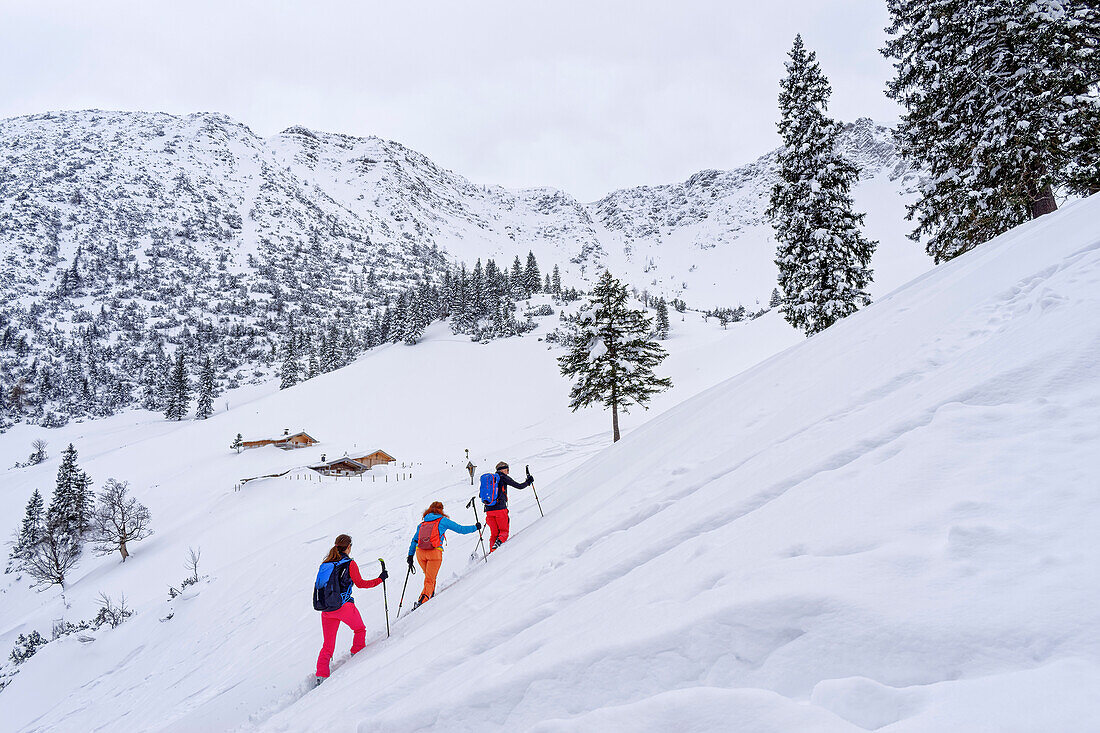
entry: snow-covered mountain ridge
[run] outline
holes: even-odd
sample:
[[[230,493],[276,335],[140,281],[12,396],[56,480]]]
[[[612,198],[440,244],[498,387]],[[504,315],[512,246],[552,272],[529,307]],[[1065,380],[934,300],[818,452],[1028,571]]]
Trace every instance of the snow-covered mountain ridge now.
[[[0,121],[0,380],[5,386],[0,428],[24,418],[54,426],[73,416],[106,415],[133,403],[156,409],[157,380],[173,350],[184,348],[194,377],[208,355],[223,386],[262,381],[278,369],[276,350],[290,331],[314,336],[326,328],[347,361],[365,346],[367,321],[402,290],[438,281],[447,263],[493,257],[502,268],[533,250],[545,271],[560,263],[565,283],[581,286],[605,266],[632,286],[706,307],[743,305],[755,312],[776,285],[770,229],[761,217],[775,172],[775,152],[735,171],[702,171],[681,184],[622,190],[588,205],[552,188],[515,190],[476,184],[396,142],[291,128],[266,140],[225,115],[83,111],[49,113]],[[846,127],[842,145],[865,170],[856,200],[867,205],[869,232],[884,241],[875,263],[881,293],[930,266],[918,247],[900,236],[908,169],[898,161],[888,130],[861,119]]]

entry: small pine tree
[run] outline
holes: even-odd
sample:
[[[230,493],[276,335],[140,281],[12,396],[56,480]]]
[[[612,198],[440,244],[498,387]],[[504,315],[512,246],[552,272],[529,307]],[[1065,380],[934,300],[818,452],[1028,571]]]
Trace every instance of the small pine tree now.
[[[206,420],[213,414],[213,406],[215,383],[214,367],[211,359],[206,356],[200,376],[200,381],[199,392],[196,410],[196,419]]]
[[[769,303],[769,308],[773,309],[781,305],[782,301],[778,288],[774,288],[770,298]]]
[[[670,324],[668,306],[664,296],[657,301],[656,308],[656,319],[657,335],[659,339],[666,339],[669,337],[671,328]]]
[[[182,420],[189,408],[191,389],[190,379],[187,374],[185,357],[182,348],[176,353],[176,358],[166,385],[166,400],[165,417],[170,420]]]
[[[773,186],[768,214],[772,221],[777,242],[776,264],[779,270],[779,284],[788,297],[782,309],[787,322],[811,336],[870,302],[866,288],[871,279],[869,264],[876,243],[866,240],[859,231],[864,215],[854,213],[850,189],[859,171],[836,151],[839,125],[824,115],[831,91],[813,52],[806,50],[800,35],[795,38],[779,98],[781,117],[778,127],[785,144],[779,155],[779,181]]]
[[[15,665],[20,665],[36,653],[39,647],[43,646],[49,642],[36,630],[32,630],[29,635],[20,634],[17,638],[15,645],[9,656],[10,661]]]
[[[555,264],[552,271],[551,282],[551,291],[553,295],[558,296],[562,295],[562,286],[561,277],[558,265]]]
[[[527,297],[529,298],[539,291],[541,284],[541,274],[535,257],[532,251],[529,251],[523,276],[524,283]]]
[[[298,383],[300,374],[300,365],[298,361],[295,346],[293,332],[284,341],[282,349],[282,360],[280,372],[281,380],[280,385],[280,389],[286,389],[293,386]]]
[[[240,433],[238,433],[230,447],[235,450],[239,454],[243,446],[243,435]]]
[[[38,545],[46,532],[44,505],[43,499],[40,492],[36,489],[28,501],[26,508],[19,535],[13,544],[10,557],[13,561],[18,562],[27,558],[34,547]]]
[[[307,379],[311,379],[315,377],[319,374],[319,364],[316,350],[311,347],[309,353],[307,372]],[[377,344],[376,337],[372,328],[368,341],[368,345],[373,346]]]
[[[411,295],[408,306],[405,310],[401,333],[402,340],[408,345],[414,345],[422,338],[424,330],[428,322],[427,304],[422,293],[417,292]]]
[[[612,410],[613,442],[620,439],[618,412],[627,412],[631,402],[645,407],[651,396],[672,387],[670,378],[657,378],[652,370],[668,355],[658,343],[646,340],[651,331],[650,321],[642,312],[628,308],[626,288],[606,270],[593,290],[588,303],[579,315],[570,353],[557,359],[562,375],[576,379],[572,388],[570,406],[573,411],[597,402]]]

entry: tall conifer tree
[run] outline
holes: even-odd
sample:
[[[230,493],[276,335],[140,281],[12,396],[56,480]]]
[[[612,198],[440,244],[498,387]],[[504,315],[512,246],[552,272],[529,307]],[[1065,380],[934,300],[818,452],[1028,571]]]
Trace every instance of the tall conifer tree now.
[[[191,384],[187,373],[185,357],[181,347],[177,352],[175,362],[170,372],[166,385],[166,398],[165,417],[170,420],[181,420],[186,414],[189,407],[191,391]]]
[[[812,52],[805,48],[800,35],[795,38],[779,98],[781,117],[778,127],[785,144],[779,155],[779,180],[773,188],[768,213],[775,231],[780,288],[786,295],[782,310],[787,321],[811,336],[870,302],[866,289],[871,279],[870,260],[876,244],[865,239],[859,230],[864,215],[854,213],[850,187],[858,177],[858,170],[838,153],[836,143],[840,126],[825,115],[831,90]]]
[[[212,361],[208,355],[204,360],[199,382],[199,391],[196,410],[196,419],[205,420],[213,414],[213,405],[215,386],[214,366]]]
[[[1062,187],[1085,193],[1100,188],[1100,109],[1096,86],[1100,73],[1100,6],[1084,0],[887,0],[891,37],[882,53],[894,59],[896,72],[886,91],[907,110],[896,133],[903,154],[928,172],[918,199],[910,208],[909,217],[918,221],[912,239],[928,236],[926,249],[937,263],[948,260],[1021,223],[1057,209],[1055,194]]]

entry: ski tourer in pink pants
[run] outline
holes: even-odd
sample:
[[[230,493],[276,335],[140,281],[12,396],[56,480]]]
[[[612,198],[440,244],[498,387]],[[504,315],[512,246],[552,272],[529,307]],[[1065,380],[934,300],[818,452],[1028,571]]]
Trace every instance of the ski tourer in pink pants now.
[[[338,610],[321,612],[321,622],[324,640],[317,660],[316,677],[327,678],[330,673],[330,661],[334,652],[338,629],[341,623],[347,624],[353,632],[353,641],[350,651],[353,655],[365,647],[365,627],[355,603],[350,597],[351,585],[361,588],[371,588],[383,583],[381,577],[365,581],[361,576],[356,563],[352,560],[344,566],[347,572],[347,582],[348,599]],[[345,579],[341,576],[341,585]]]

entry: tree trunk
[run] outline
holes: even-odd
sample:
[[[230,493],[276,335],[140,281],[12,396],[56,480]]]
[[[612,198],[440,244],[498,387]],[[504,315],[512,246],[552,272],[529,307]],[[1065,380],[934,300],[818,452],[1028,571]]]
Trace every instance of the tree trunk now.
[[[1048,184],[1032,196],[1031,209],[1031,217],[1034,219],[1057,210],[1057,206],[1051,186]]]
[[[121,540],[119,549],[122,556],[122,562],[124,562],[129,555],[126,544],[126,540]]]
[[[620,438],[619,421],[618,419],[617,404],[612,404],[613,418],[613,442],[617,442]]]

